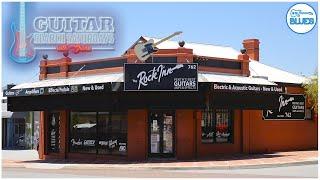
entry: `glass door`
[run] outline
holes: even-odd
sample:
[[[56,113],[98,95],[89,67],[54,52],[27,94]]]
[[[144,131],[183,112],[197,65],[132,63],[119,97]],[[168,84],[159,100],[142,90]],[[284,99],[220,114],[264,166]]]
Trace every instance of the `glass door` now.
[[[174,112],[170,111],[151,111],[149,115],[149,157],[174,157]]]

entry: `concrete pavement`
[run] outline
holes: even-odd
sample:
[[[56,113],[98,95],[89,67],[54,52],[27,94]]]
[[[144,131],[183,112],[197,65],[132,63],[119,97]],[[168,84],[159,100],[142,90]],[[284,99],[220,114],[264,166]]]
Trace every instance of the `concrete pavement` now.
[[[133,178],[144,178],[148,177],[157,178],[315,178],[319,175],[317,173],[318,165],[302,165],[298,166],[278,167],[267,168],[251,169],[234,169],[216,170],[212,169],[208,170],[185,170],[141,169],[71,169],[58,169],[54,170],[42,169],[40,172],[38,169],[16,168],[3,168],[2,175],[3,178],[106,178],[110,177]]]
[[[25,151],[21,150],[17,151],[2,151],[3,159],[3,167],[22,167],[34,169],[152,169],[173,170],[177,170],[181,169],[188,170],[224,169],[257,168],[276,167],[298,165],[308,165],[317,164],[318,156],[318,151],[300,151],[282,152],[263,154],[257,154],[245,155],[241,154],[231,155],[221,155],[213,157],[211,159],[187,161],[173,160],[151,160],[135,162],[97,160],[91,161],[69,160],[37,160],[37,151]]]

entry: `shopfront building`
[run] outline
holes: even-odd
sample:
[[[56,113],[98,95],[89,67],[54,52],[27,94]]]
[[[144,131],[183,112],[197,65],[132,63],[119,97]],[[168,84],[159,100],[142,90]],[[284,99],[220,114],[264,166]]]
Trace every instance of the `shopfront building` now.
[[[256,38],[242,42],[246,51],[239,52],[227,47],[168,41],[159,46],[159,51],[145,62],[139,62],[131,46],[121,57],[74,62],[67,56],[56,60],[42,59],[40,63],[40,73],[38,82],[20,84],[4,92],[8,99],[8,109],[12,111],[41,111],[39,155],[41,159],[56,158],[123,160],[145,160],[155,158],[194,159],[208,158],[217,154],[249,153],[317,149],[317,115],[312,111],[301,84],[308,79],[259,63],[259,42]],[[146,41],[149,39],[141,36],[140,41]]]

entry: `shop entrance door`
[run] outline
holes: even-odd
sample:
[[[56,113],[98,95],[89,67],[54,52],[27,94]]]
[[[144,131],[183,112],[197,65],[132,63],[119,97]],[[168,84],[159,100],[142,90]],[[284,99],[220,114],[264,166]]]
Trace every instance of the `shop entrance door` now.
[[[174,157],[175,152],[174,143],[175,142],[174,138],[175,126],[174,128],[175,112],[173,111],[155,110],[151,110],[149,114],[149,153],[149,157],[166,158]]]

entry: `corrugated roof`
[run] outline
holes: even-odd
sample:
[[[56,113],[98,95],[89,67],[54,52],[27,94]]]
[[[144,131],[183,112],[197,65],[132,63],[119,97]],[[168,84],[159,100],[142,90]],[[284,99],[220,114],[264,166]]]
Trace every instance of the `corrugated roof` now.
[[[260,62],[254,60],[250,60],[249,67],[250,72],[251,76],[262,76],[267,77],[269,81],[282,83],[286,83],[301,84],[307,81],[308,78],[285,71],[277,68],[266,65]],[[235,49],[231,47],[206,44],[185,42],[184,48],[188,48],[193,49],[194,55],[202,56],[217,57],[231,59],[237,59],[240,52]],[[157,48],[162,49],[175,49],[179,47],[178,41],[169,40],[164,42],[157,46]],[[146,35],[141,37],[147,40],[152,39],[156,42],[161,39],[148,37]]]
[[[239,52],[231,47],[225,46],[220,46],[208,44],[204,44],[194,43],[185,42],[184,48],[185,47],[186,48],[193,49],[193,53],[194,55],[203,56],[216,57],[233,59],[237,59],[239,54]],[[179,45],[177,41],[173,41],[169,40],[158,45],[157,48],[162,49],[175,49],[179,48]],[[154,39],[155,42],[157,42],[161,39],[143,36],[143,38],[147,40],[147,41],[150,39]]]
[[[254,60],[250,60],[249,67],[251,76],[263,76],[268,78],[268,80],[273,82],[280,83],[287,83],[300,84],[304,83],[309,79],[303,76],[297,75],[296,75],[280,69],[269,66]]]

